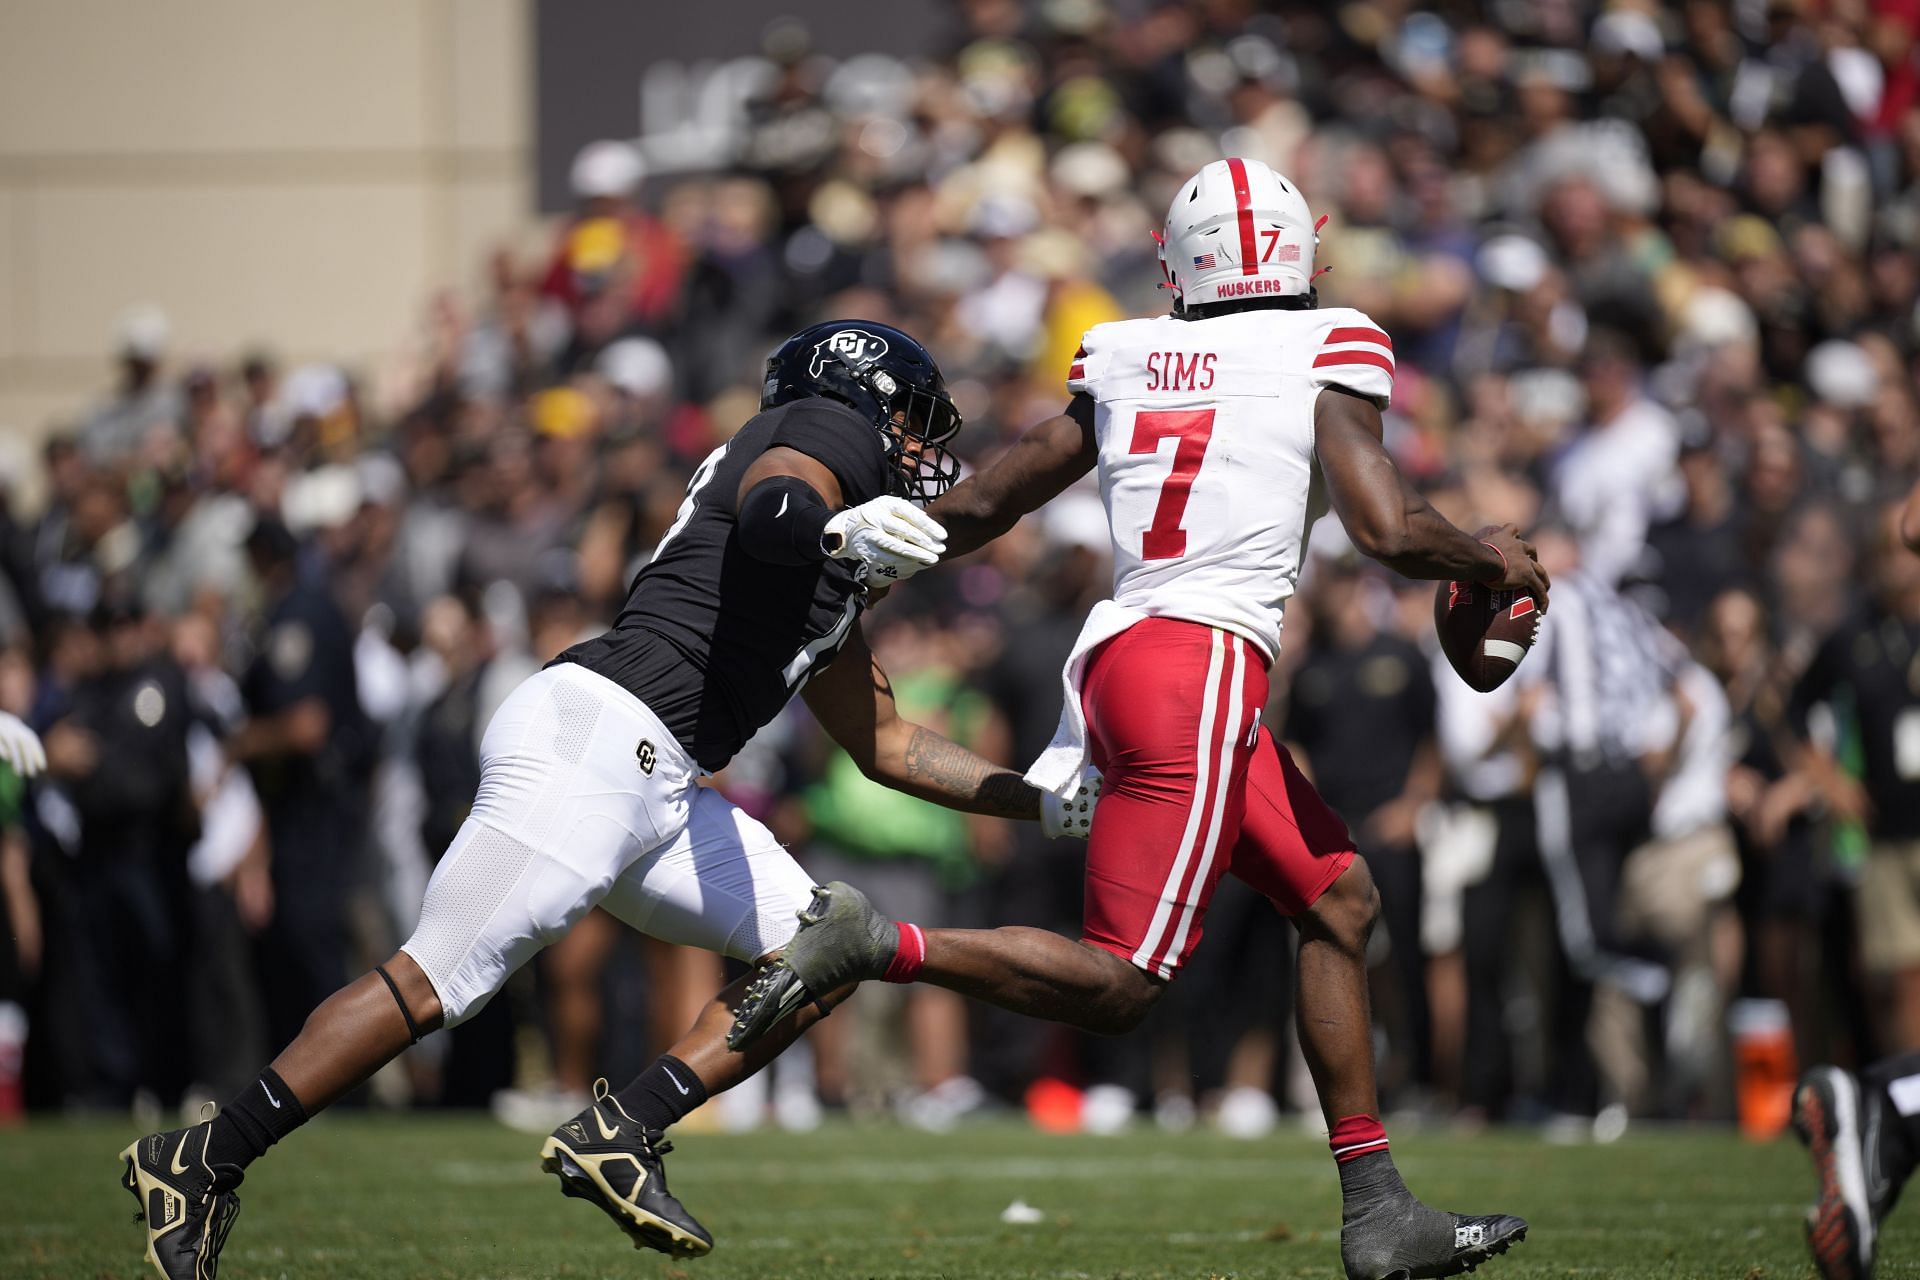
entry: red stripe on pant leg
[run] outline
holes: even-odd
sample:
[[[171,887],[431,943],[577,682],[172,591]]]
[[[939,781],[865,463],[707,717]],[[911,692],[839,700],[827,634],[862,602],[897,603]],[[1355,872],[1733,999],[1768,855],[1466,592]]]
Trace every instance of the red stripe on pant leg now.
[[[1169,944],[1169,964],[1193,945],[1195,924],[1203,910],[1210,880],[1218,881],[1211,872],[1220,859],[1225,820],[1237,797],[1231,769],[1240,749],[1243,719],[1247,714],[1247,692],[1242,686],[1251,676],[1252,649],[1244,639],[1232,633],[1222,633],[1232,658],[1222,689],[1224,699],[1221,723],[1215,728],[1219,744],[1218,771],[1213,781],[1215,799],[1209,808],[1210,827],[1196,853],[1195,866],[1182,898],[1186,904],[1174,926]]]
[[[1171,969],[1183,950],[1200,903],[1193,900],[1201,890],[1209,867],[1218,854],[1217,843],[1230,796],[1222,781],[1228,778],[1238,734],[1238,716],[1229,713],[1230,701],[1241,675],[1242,656],[1237,637],[1222,633],[1227,655],[1215,693],[1217,718],[1213,728],[1213,739],[1205,745],[1214,763],[1207,776],[1207,795],[1199,794],[1197,781],[1193,803],[1205,806],[1190,863],[1176,888],[1176,899],[1181,905],[1168,921],[1167,932],[1153,959],[1155,970]]]
[[[1181,832],[1146,929],[1137,945],[1134,961],[1153,972],[1160,973],[1160,957],[1177,912],[1178,890],[1185,877],[1185,863],[1197,847],[1206,817],[1204,798],[1212,776],[1202,777],[1202,768],[1210,759],[1216,722],[1209,710],[1217,711],[1218,674],[1225,668],[1223,639],[1210,629],[1194,624],[1174,623],[1206,639],[1207,662],[1204,673],[1197,677],[1201,695],[1193,747],[1195,767],[1192,787],[1180,818]]]
[[[1226,801],[1222,780],[1228,777],[1238,736],[1237,717],[1228,715],[1234,687],[1242,676],[1242,658],[1236,637],[1228,636],[1226,640],[1228,659],[1224,664],[1217,696],[1219,712],[1213,740],[1208,749],[1213,752],[1214,770],[1209,777],[1210,796],[1206,798],[1207,813],[1196,848],[1196,856],[1180,887],[1180,899],[1185,902],[1203,879],[1210,844],[1217,836]],[[1221,797],[1216,805],[1213,795]]]
[[[1227,163],[1233,180],[1238,219],[1242,272],[1246,275],[1254,275],[1258,273],[1255,227],[1252,213],[1250,185],[1244,163],[1240,158],[1229,158]]]

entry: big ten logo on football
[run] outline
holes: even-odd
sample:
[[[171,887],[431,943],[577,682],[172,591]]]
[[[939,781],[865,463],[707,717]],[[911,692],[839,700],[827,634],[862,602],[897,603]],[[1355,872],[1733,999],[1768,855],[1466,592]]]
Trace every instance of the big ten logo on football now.
[[[1149,353],[1146,359],[1147,391],[1206,391],[1214,389],[1217,353],[1161,351]]]

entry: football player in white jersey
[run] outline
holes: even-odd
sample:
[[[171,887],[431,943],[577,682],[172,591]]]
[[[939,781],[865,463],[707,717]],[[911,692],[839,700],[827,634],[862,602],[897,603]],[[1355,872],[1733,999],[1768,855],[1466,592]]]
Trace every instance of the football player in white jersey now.
[[[1266,894],[1299,928],[1299,1033],[1325,1112],[1344,1193],[1342,1257],[1351,1278],[1454,1276],[1525,1237],[1526,1223],[1509,1215],[1469,1217],[1435,1211],[1412,1197],[1393,1166],[1376,1099],[1364,948],[1379,907],[1375,886],[1346,829],[1260,722],[1285,604],[1297,584],[1310,525],[1331,506],[1357,548],[1408,577],[1475,581],[1532,593],[1544,609],[1548,584],[1529,546],[1511,526],[1470,535],[1452,526],[1403,480],[1382,444],[1381,410],[1392,392],[1393,342],[1365,314],[1317,306],[1312,284],[1318,225],[1294,185],[1256,160],[1229,159],[1206,166],[1175,195],[1160,246],[1175,303],[1172,315],[1100,325],[1089,331],[1069,373],[1070,405],[930,508],[955,556],[984,545],[1096,466],[1115,548],[1114,595],[1091,613],[1066,672],[1062,728],[1027,780],[1057,794],[1076,786],[1089,759],[1105,776],[1088,850],[1083,938],[1078,942],[1034,929],[926,930],[879,916],[851,886],[827,885],[782,960],[761,971],[734,1027],[746,1044],[810,992],[827,992],[858,978],[932,982],[1015,1010],[1114,1034],[1141,1021],[1198,943],[1212,888],[1229,872]]]

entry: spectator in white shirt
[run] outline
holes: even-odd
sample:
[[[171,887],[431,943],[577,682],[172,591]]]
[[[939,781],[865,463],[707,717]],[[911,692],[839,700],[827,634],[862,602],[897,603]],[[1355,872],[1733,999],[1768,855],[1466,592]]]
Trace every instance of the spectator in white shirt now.
[[[1631,339],[1616,332],[1596,331],[1588,342],[1581,371],[1589,403],[1588,424],[1559,459],[1552,476],[1551,495],[1580,546],[1582,564],[1589,575],[1606,586],[1617,586],[1639,560],[1652,519],[1673,513],[1679,495],[1679,427],[1673,416],[1644,393],[1639,358]]]

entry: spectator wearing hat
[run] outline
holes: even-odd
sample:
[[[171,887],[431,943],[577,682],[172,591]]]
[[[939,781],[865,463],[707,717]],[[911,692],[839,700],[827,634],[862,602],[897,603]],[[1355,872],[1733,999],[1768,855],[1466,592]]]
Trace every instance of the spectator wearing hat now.
[[[296,1034],[308,1014],[347,978],[346,902],[359,866],[367,813],[367,789],[374,758],[373,730],[358,700],[352,632],[324,583],[301,559],[298,541],[279,519],[261,518],[245,541],[251,565],[265,598],[254,658],[240,681],[247,717],[226,741],[229,757],[250,768],[267,819],[275,909],[261,940],[261,974],[271,1040],[280,1044]]]
[[[179,421],[183,409],[178,393],[161,378],[170,336],[170,325],[164,312],[150,304],[130,308],[121,315],[117,329],[117,354],[121,379],[112,397],[87,416],[79,435],[88,456],[98,464],[126,464],[153,428]]]
[[[541,286],[542,295],[559,301],[576,319],[589,300],[613,293],[608,309],[617,317],[616,330],[632,324],[650,327],[662,326],[677,306],[686,267],[686,254],[676,235],[642,208],[637,199],[647,165],[631,143],[603,139],[586,145],[576,156],[570,172],[570,184],[577,202],[574,216],[562,227]]]
[[[48,1007],[64,1024],[51,1032],[77,1046],[64,1087],[70,1098],[86,1105],[124,1107],[142,1093],[165,1105],[177,1104],[188,1081],[191,1043],[179,984],[192,946],[187,854],[198,832],[197,812],[189,781],[187,734],[192,719],[184,676],[163,650],[163,633],[130,595],[115,594],[95,610],[86,634],[70,633],[76,645],[64,707],[45,732],[49,776],[68,856],[53,860]]]

